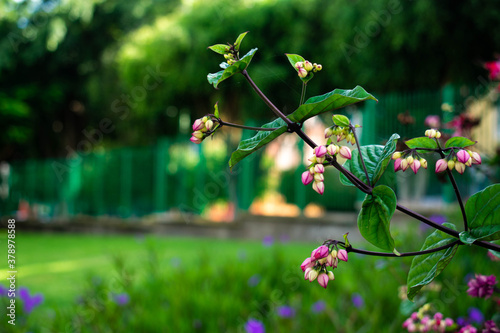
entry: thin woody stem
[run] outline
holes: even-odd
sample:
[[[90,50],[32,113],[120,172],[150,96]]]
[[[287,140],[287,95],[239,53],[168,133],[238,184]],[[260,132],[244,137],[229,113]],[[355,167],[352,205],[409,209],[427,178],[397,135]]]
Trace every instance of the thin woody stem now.
[[[300,97],[299,107],[304,103],[305,95],[307,87],[307,83],[305,82],[303,82],[302,88],[301,99]]]
[[[219,122],[222,127],[222,125],[227,126],[237,128],[252,130],[261,131],[273,131],[277,129],[278,128],[271,128],[255,127],[237,124],[227,122],[223,121],[220,119],[216,120]]]
[[[354,136],[358,150],[358,154],[361,161],[362,166],[365,174],[367,186],[371,186],[371,184],[367,169],[365,163],[360,147],[358,139],[356,134],[355,127],[350,124],[349,125],[350,129]]]
[[[351,246],[346,247],[346,252],[352,252],[360,254],[373,256],[390,257],[404,257],[422,255],[441,251],[452,247],[456,245],[464,245],[458,240],[454,241],[454,242],[438,247],[427,250],[411,252],[400,253],[400,256],[393,253],[381,252],[371,251],[360,249],[354,248]],[[344,242],[339,242],[337,243],[342,244],[345,246]]]
[[[463,219],[464,226],[464,230],[468,232],[468,224],[465,209],[461,195],[451,170],[448,168],[446,168],[446,171],[454,190],[457,199],[459,204]],[[439,153],[442,159],[445,157],[443,150],[440,150]],[[441,146],[438,139],[436,138],[435,140],[437,144],[439,149],[441,149]]]

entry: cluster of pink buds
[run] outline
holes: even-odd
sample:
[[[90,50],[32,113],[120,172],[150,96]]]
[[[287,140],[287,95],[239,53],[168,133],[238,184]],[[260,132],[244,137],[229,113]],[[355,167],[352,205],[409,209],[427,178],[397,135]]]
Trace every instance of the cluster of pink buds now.
[[[308,167],[308,170],[303,172],[301,177],[303,185],[307,185],[313,182],[312,188],[318,193],[322,195],[324,192],[324,167],[323,163],[325,162],[326,158],[326,153],[333,157],[338,154],[347,159],[351,159],[351,152],[349,148],[345,146],[340,147],[331,143],[330,145],[326,146],[317,146],[314,150],[313,156],[308,159],[312,164]]]
[[[319,284],[323,287],[326,288],[330,280],[334,280],[334,273],[326,268],[328,267],[337,268],[339,259],[347,263],[348,259],[348,255],[346,250],[344,249],[337,250],[332,248],[332,251],[327,245],[323,245],[312,251],[311,256],[305,259],[301,265],[301,268],[304,273],[305,280],[309,280],[311,282],[317,279]]]
[[[324,175],[323,177],[324,170],[324,166],[325,156],[327,152],[327,148],[324,146],[319,146],[314,149],[314,155],[309,159],[312,163],[307,171],[302,173],[302,181],[305,186],[313,182],[313,189],[318,193],[322,195],[324,192]]]
[[[320,64],[312,63],[306,60],[303,62],[296,62],[295,64],[295,68],[296,68],[298,72],[298,76],[301,78],[305,78],[311,71],[314,72],[321,71],[322,67],[322,65]]]
[[[193,131],[192,136],[189,140],[194,143],[199,144],[208,136],[210,135],[215,128],[214,127],[214,123],[210,117],[206,116],[205,117],[197,119],[195,121],[192,126]]]
[[[351,131],[348,127],[346,128],[339,126],[334,125],[334,126],[326,128],[325,133],[325,138],[329,139],[333,136],[335,135],[337,139],[337,142],[340,142],[345,139],[348,142],[352,145],[356,144],[355,136],[351,133]]]
[[[462,149],[457,153],[452,152],[447,158],[441,159],[436,162],[436,166],[435,170],[437,174],[444,171],[447,169],[452,170],[454,169],[461,174],[463,174],[466,166],[470,166],[473,164],[481,164],[481,157],[478,153],[467,150]]]
[[[396,172],[400,170],[405,171],[409,168],[416,174],[420,167],[427,169],[427,161],[423,158],[419,157],[415,152],[411,152],[406,154],[399,152],[395,152],[392,157],[393,160],[395,160],[394,169]]]
[[[441,139],[441,134],[438,130],[434,129],[429,129],[425,131],[425,136],[432,139],[435,138],[439,139],[440,137]]]
[[[420,308],[417,312],[412,313],[410,317],[403,323],[403,327],[409,332],[444,332],[450,327],[454,325],[454,321],[450,318],[444,319],[442,314],[438,312],[431,316],[425,313],[430,310],[430,305],[426,304]]]
[[[485,275],[475,274],[475,278],[471,279],[468,283],[468,287],[467,293],[473,297],[484,298],[486,299],[493,295],[494,287],[497,283],[496,277],[493,275],[487,276]]]

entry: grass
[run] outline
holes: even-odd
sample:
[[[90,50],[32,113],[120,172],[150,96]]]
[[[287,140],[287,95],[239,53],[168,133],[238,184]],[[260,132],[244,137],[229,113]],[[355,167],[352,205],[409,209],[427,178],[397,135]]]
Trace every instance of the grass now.
[[[240,332],[244,323],[252,317],[263,321],[268,332],[300,332],[334,327],[337,332],[372,332],[379,328],[386,332],[401,332],[401,324],[408,314],[429,300],[436,310],[454,318],[466,315],[470,305],[481,309],[487,317],[496,311],[493,303],[467,297],[465,277],[472,272],[499,275],[498,263],[490,262],[484,250],[462,246],[457,256],[429,290],[424,292],[415,304],[399,299],[398,289],[405,284],[411,258],[395,259],[384,259],[351,254],[348,263],[340,263],[335,272],[336,279],[325,290],[316,283],[304,282],[299,265],[318,244],[291,242],[282,244],[278,241],[268,248],[261,241],[241,240],[218,240],[202,238],[181,238],[154,236],[28,233],[20,230],[16,236],[17,287],[26,286],[33,293],[42,293],[46,301],[28,316],[21,317],[26,332],[67,331],[68,325],[81,332],[149,332],[164,331],[187,332]],[[413,250],[419,247],[425,236],[415,237],[418,230],[398,234],[399,249]],[[281,304],[295,308],[296,316],[292,319],[278,317],[276,310]],[[130,303],[119,307],[110,296],[123,292],[130,296]],[[328,307],[320,314],[311,313],[311,306],[322,299]],[[363,307],[356,307],[350,298],[358,294],[364,301]],[[6,234],[0,237],[0,246],[5,246]],[[5,282],[6,270],[1,270],[0,277]]]

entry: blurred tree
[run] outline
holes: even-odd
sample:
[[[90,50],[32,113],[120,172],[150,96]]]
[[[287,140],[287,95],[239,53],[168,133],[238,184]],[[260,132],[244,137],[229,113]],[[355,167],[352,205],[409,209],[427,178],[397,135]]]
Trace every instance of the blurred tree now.
[[[291,113],[298,105],[300,84],[283,53],[299,53],[311,61],[321,63],[325,69],[309,84],[308,96],[325,93],[335,88],[352,88],[358,83],[373,93],[424,88],[437,89],[446,82],[479,84],[478,75],[486,76],[481,62],[493,58],[500,49],[500,35],[494,33],[500,13],[496,0],[471,1],[458,5],[450,0],[436,1],[428,0],[410,1],[388,0],[359,1],[283,0],[217,0],[209,1],[194,0],[86,1],[1,1],[0,31],[4,37],[0,42],[0,129],[4,134],[0,139],[0,160],[25,157],[66,156],[71,149],[92,149],[103,141],[108,145],[147,144],[164,135],[176,135],[179,130],[189,130],[190,119],[212,111],[212,105],[220,99],[223,116],[243,121],[249,116],[266,120],[271,118],[263,104],[240,78],[224,82],[216,93],[206,80],[206,72],[215,72],[223,58],[206,49],[210,44],[232,42],[239,33],[250,30],[242,46],[243,53],[255,46],[260,48],[248,69],[253,78],[278,106]]]

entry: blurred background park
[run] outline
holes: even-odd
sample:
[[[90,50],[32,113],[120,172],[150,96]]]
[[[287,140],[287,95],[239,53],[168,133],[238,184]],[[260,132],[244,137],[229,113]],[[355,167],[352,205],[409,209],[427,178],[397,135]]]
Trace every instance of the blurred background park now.
[[[340,184],[336,170],[326,170],[325,195],[321,196],[299,181],[310,150],[295,138],[286,135],[229,171],[228,158],[240,140],[255,133],[225,128],[199,146],[189,142],[192,121],[212,111],[217,101],[224,120],[256,127],[274,118],[242,78],[235,76],[214,90],[205,76],[216,71],[223,58],[207,49],[211,44],[233,42],[241,32],[250,31],[241,46],[242,52],[259,47],[248,71],[259,86],[285,114],[294,111],[300,99],[301,84],[283,53],[296,53],[324,66],[308,85],[307,97],[360,85],[379,99],[339,110],[360,126],[361,144],[383,144],[395,132],[405,139],[423,135],[427,127],[439,127],[445,136],[462,135],[475,139],[484,164],[467,170],[458,183],[465,197],[498,180],[500,128],[497,72],[485,64],[498,61],[500,8],[497,1],[376,0],[372,1],[270,0],[169,0],[0,1],[0,216],[18,220],[19,283],[44,297],[36,310],[20,312],[20,325],[33,332],[82,332],[135,331],[155,331],[170,324],[172,331],[240,332],[250,317],[260,320],[270,332],[293,331],[333,324],[341,332],[373,332],[374,326],[398,333],[405,316],[420,304],[409,304],[397,296],[410,262],[405,259],[396,263],[360,258],[350,260],[345,278],[337,278],[334,292],[301,282],[300,262],[326,237],[339,237],[345,229],[356,241],[356,212],[364,195]],[[399,201],[443,222],[457,216],[453,189],[431,170],[415,175],[388,172],[383,181],[396,189]],[[484,274],[498,272],[481,250],[466,256],[431,292],[453,316],[467,316],[471,306],[487,315],[496,312],[494,306],[471,302],[462,294],[467,275],[482,267]],[[430,232],[400,218],[395,228],[407,250],[417,250],[422,242],[409,236]],[[305,130],[319,142],[331,120],[330,114],[305,122]],[[215,298],[220,298],[220,309],[212,306]],[[442,301],[451,292],[454,301]],[[387,313],[373,308],[395,309]],[[381,278],[372,279],[373,269]]]

